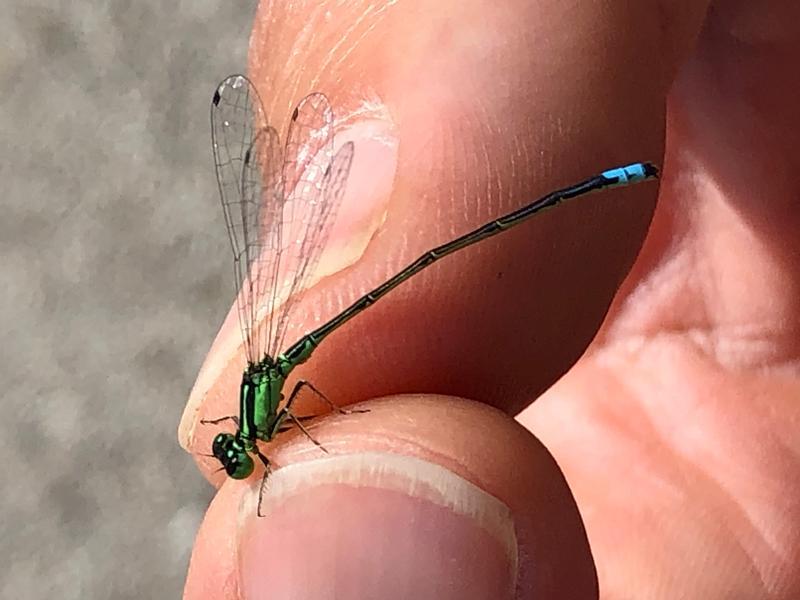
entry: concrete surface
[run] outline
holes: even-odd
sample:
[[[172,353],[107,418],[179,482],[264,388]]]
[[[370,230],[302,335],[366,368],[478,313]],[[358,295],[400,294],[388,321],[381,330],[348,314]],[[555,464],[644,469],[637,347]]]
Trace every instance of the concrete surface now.
[[[208,106],[216,83],[230,72],[243,70],[255,0],[104,1],[5,0],[0,16],[0,208],[0,381],[2,392],[0,450],[3,456],[3,491],[0,502],[0,597],[11,599],[172,599],[180,596],[193,537],[212,492],[176,441],[176,425],[196,372],[233,297],[229,253],[214,180],[209,138]]]

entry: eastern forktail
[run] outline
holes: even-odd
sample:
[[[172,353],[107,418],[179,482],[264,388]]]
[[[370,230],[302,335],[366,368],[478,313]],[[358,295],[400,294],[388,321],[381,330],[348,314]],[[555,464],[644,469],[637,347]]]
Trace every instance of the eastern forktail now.
[[[627,185],[657,177],[657,167],[645,162],[607,170],[575,185],[554,192],[454,240],[429,251],[324,324],[282,351],[289,315],[319,259],[344,193],[354,153],[353,142],[347,142],[333,155],[333,114],[326,96],[314,92],[300,101],[291,118],[284,147],[276,130],[267,124],[263,106],[254,85],[243,75],[231,75],[220,84],[214,94],[211,108],[212,142],[220,193],[234,259],[238,314],[248,363],[239,390],[239,414],[203,423],[235,422],[236,433],[219,433],[212,443],[212,454],[231,478],[246,479],[254,470],[253,454],[258,457],[265,469],[260,492],[258,513],[271,462],[258,448],[258,441],[269,441],[293,424],[324,450],[291,409],[300,389],[307,386],[336,411],[344,412],[306,381],[298,381],[282,408],[284,382],[294,368],[306,361],[325,337],[406,280],[444,256],[513,227],[533,215],[567,200],[601,189]]]

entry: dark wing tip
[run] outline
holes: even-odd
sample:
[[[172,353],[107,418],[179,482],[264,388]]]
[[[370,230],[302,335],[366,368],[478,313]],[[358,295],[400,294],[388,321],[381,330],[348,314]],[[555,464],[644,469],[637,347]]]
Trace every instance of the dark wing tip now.
[[[214,93],[212,100],[212,102],[214,106],[218,106],[221,99],[221,94],[220,96],[219,88],[217,88]]]

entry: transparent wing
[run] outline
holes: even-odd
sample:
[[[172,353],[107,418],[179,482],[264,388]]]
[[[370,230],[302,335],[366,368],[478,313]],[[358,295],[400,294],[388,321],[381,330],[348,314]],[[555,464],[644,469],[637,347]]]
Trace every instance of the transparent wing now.
[[[281,347],[292,308],[319,260],[341,201],[353,156],[353,144],[348,142],[332,159],[333,139],[333,114],[326,96],[315,93],[304,98],[293,112],[283,154],[276,130],[267,125],[263,107],[254,85],[244,75],[231,75],[220,84],[213,97],[211,111],[213,149],[222,204],[233,253],[239,319],[248,361],[254,365],[268,354],[274,358]]]
[[[286,301],[276,322],[274,342],[271,348],[273,354],[283,349],[283,343],[290,314],[305,285],[318,262],[326,243],[343,197],[354,153],[354,144],[348,141],[337,153],[323,175],[316,198],[307,204],[306,218],[297,222],[305,226],[305,233],[291,239],[293,246],[288,246],[285,251],[294,253],[294,267],[292,276],[285,280],[291,286],[286,293]],[[301,196],[297,201],[308,200]]]
[[[281,350],[292,310],[315,268],[326,243],[342,198],[353,155],[353,143],[345,144],[333,159],[333,112],[327,99],[322,93],[314,93],[303,99],[293,113],[286,142],[283,178],[285,184],[284,227],[281,253],[283,264],[281,268],[282,290],[277,294],[285,300],[276,318],[274,336],[268,352],[274,356]]]
[[[219,85],[212,99],[211,116],[213,150],[222,205],[233,254],[239,319],[249,363],[260,362],[271,335],[271,319],[266,329],[258,324],[264,314],[270,314],[275,302],[280,259],[283,200],[282,165],[283,161],[277,132],[267,125],[262,104],[254,86],[243,75],[231,75]]]

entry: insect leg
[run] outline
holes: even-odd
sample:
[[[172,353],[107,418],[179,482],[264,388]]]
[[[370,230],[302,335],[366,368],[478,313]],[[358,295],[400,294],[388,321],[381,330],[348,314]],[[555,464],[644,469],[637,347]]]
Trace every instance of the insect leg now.
[[[264,473],[259,489],[259,493],[257,509],[257,516],[262,517],[267,516],[262,513],[262,503],[268,477],[271,472],[269,460],[256,448],[255,453],[261,461],[264,466]]]
[[[239,428],[240,424],[238,417],[233,415],[231,416],[227,416],[215,419],[209,419],[211,420],[203,419],[199,422],[204,425],[211,424],[218,424],[229,420],[233,421],[237,428]]]
[[[341,408],[332,401],[324,394],[312,384],[306,380],[300,379],[295,385],[290,395],[286,405],[286,409],[290,409],[291,405],[303,387],[308,387],[333,410],[341,414],[362,413],[369,412],[368,410],[362,409],[349,410]]]

